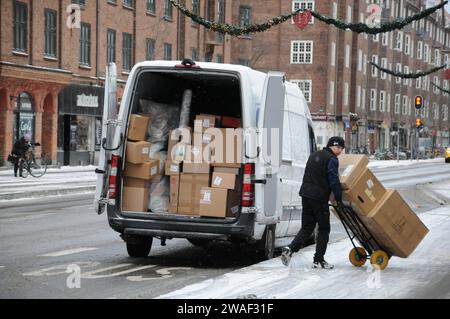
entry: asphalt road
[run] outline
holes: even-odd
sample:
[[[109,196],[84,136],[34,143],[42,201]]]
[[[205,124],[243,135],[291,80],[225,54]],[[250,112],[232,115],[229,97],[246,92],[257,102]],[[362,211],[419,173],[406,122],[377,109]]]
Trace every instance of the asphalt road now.
[[[37,200],[12,202],[10,207],[0,207],[0,298],[153,298],[201,281],[250,265],[258,261],[250,248],[238,248],[228,244],[213,244],[205,248],[195,247],[183,239],[167,240],[167,246],[160,246],[159,241],[155,240],[149,257],[141,259],[132,259],[128,257],[124,244],[116,232],[111,230],[104,215],[99,216],[94,212],[92,203],[93,194],[45,198]],[[439,187],[439,180],[450,178],[450,165],[439,164],[409,167],[374,169],[375,174],[390,187],[394,187],[397,183],[403,195],[413,204],[427,197],[427,202],[418,206],[418,210],[427,210],[449,202],[441,194],[432,199],[422,191],[433,192],[428,186]],[[337,221],[333,220],[331,241],[336,240],[345,236]],[[433,184],[415,186],[417,179],[422,183],[433,180]]]

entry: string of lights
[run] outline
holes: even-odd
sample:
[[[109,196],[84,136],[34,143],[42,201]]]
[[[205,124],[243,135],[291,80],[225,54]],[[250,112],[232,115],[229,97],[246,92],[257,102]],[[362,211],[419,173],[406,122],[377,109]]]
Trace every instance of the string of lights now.
[[[444,68],[446,68],[446,64],[445,64],[441,66],[437,67],[424,71],[412,73],[406,73],[396,72],[382,67],[372,62],[370,62],[371,65],[375,67],[381,71],[391,75],[395,77],[399,77],[405,79],[416,79],[420,77],[426,76],[430,74],[438,71]]]

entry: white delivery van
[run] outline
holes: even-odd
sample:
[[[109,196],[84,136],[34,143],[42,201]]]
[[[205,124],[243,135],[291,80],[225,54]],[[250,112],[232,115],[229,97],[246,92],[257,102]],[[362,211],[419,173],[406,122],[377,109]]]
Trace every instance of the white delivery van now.
[[[185,238],[198,246],[213,240],[253,243],[262,257],[268,259],[273,257],[275,247],[285,244],[288,237],[295,236],[301,226],[301,197],[298,195],[308,157],[316,148],[311,118],[305,98],[297,85],[285,81],[284,73],[276,72],[263,73],[244,66],[237,65],[194,62],[186,58],[182,61],[148,61],[136,64],[130,74],[125,87],[118,114],[116,102],[116,66],[112,63],[107,66],[107,77],[105,83],[105,94],[102,143],[99,165],[96,171],[98,178],[95,199],[95,208],[100,215],[106,209],[110,226],[117,231],[126,243],[130,257],[143,257],[148,255],[154,238],[160,239],[163,246],[166,239]],[[242,157],[239,179],[241,192],[239,210],[234,217],[217,218],[177,214],[169,214],[165,211],[128,211],[122,208],[123,175],[130,115],[140,112],[140,99],[149,99],[170,105],[182,105],[183,92],[188,88],[192,91],[190,115],[192,121],[194,114],[204,113],[219,116],[231,116],[239,118],[243,130]],[[261,135],[262,129],[279,128],[278,143],[275,144],[282,157],[279,161],[253,161],[265,151],[262,142],[249,143],[245,132],[251,129]]]

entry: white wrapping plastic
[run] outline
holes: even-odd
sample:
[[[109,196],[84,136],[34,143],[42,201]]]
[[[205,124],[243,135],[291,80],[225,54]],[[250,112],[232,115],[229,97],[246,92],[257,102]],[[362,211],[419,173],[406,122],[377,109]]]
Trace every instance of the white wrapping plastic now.
[[[186,89],[183,93],[183,97],[180,114],[179,126],[180,128],[184,128],[189,127],[189,121],[191,105],[192,97],[192,90]]]
[[[140,101],[141,111],[150,117],[150,120],[148,128],[148,133],[149,139],[147,140],[151,143],[159,143],[157,142],[165,143],[168,139],[168,135],[171,129],[178,127],[179,121],[179,116],[180,108],[177,106],[167,104],[159,103],[150,100],[142,99]]]
[[[152,212],[156,212],[158,213],[163,212],[167,212],[169,208],[170,196],[170,192],[169,188],[170,182],[169,176],[160,176],[155,178],[151,181],[150,192],[150,196],[149,200],[148,207]]]

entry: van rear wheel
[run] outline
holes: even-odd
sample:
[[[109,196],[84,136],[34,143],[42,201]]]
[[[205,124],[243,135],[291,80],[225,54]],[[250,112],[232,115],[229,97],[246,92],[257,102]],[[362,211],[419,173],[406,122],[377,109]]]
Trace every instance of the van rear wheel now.
[[[264,260],[272,259],[274,257],[275,245],[275,225],[267,225],[263,236],[259,243],[258,248],[259,256]]]
[[[154,237],[149,237],[138,241],[128,242],[126,244],[128,255],[133,258],[138,258],[147,257],[149,254],[151,249],[153,238]]]

